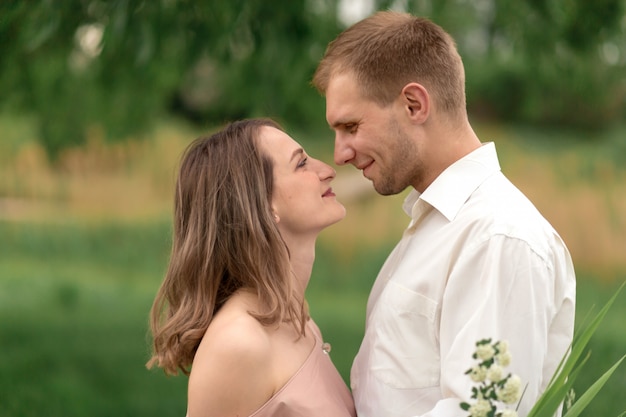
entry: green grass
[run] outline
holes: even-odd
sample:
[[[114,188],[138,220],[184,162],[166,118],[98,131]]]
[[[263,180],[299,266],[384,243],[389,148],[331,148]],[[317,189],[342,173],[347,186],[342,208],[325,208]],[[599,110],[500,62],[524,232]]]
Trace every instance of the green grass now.
[[[96,416],[185,415],[185,378],[166,378],[162,373],[147,371],[144,364],[148,358],[147,315],[167,258],[169,237],[168,227],[161,225],[139,226],[115,225],[89,226],[63,225],[18,225],[0,224],[0,297],[0,416]]]
[[[0,379],[0,415],[9,417],[34,416],[125,416],[184,415],[186,400],[186,377],[166,377],[161,371],[146,371],[144,364],[148,358],[147,315],[169,257],[170,228],[167,221],[146,224],[105,223],[99,224],[13,224],[0,221]],[[308,294],[312,314],[322,329],[326,340],[332,344],[332,358],[346,380],[363,332],[365,305],[371,283],[391,246],[390,241],[375,250],[363,248],[354,251],[354,258],[341,257],[331,245],[319,245],[316,264]],[[626,349],[623,319],[626,315],[626,294],[622,294],[591,342],[592,356],[576,387],[579,392],[621,356]],[[613,417],[626,409],[623,393],[626,386],[626,368],[621,367],[588,409],[587,416]],[[616,277],[609,284],[590,273],[579,277],[579,316],[584,315],[595,304],[599,307],[626,277]]]
[[[626,293],[622,290],[608,314],[600,325],[588,346],[590,357],[574,385],[574,390],[580,396],[596,380],[626,353],[626,335],[624,321],[626,314]],[[626,281],[626,275],[619,276],[607,283],[606,277],[598,277],[591,273],[582,275],[579,274],[577,293],[577,329],[586,318],[589,320],[599,312],[606,302],[617,290],[620,284]],[[626,411],[626,366],[622,363],[599,394],[591,403],[582,415],[593,417],[615,417]]]

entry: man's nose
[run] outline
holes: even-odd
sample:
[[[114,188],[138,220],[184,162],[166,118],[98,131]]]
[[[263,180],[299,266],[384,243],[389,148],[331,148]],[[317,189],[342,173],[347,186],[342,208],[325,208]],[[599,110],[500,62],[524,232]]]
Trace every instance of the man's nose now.
[[[344,165],[348,163],[354,159],[355,153],[353,149],[350,145],[348,140],[344,137],[338,133],[335,137],[334,156],[334,160],[335,164],[339,166]]]

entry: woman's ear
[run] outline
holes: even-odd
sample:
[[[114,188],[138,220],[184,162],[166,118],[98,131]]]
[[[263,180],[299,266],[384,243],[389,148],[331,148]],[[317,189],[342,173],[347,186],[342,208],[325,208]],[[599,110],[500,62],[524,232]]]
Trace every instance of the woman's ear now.
[[[272,198],[271,204],[270,202],[272,216],[274,219],[275,223],[279,223],[280,219],[280,218],[277,212],[278,212],[277,208],[275,204],[275,202]]]
[[[425,87],[418,83],[409,83],[402,89],[401,96],[404,108],[408,117],[412,120],[418,123],[422,123],[426,121],[429,115],[430,109],[430,97]]]

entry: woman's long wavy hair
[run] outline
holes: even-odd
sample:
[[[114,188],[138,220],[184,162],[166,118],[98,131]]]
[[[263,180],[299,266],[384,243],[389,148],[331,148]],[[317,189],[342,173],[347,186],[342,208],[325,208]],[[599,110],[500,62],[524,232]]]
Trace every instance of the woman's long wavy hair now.
[[[255,291],[264,310],[249,312],[265,326],[290,321],[303,335],[307,314],[305,302],[297,296],[290,266],[288,249],[281,236],[274,219],[271,204],[274,183],[272,159],[258,148],[258,138],[261,127],[268,126],[283,130],[270,119],[249,119],[232,123],[213,135],[196,139],[187,149],[182,158],[175,191],[173,243],[170,261],[164,280],[156,296],[150,315],[150,322],[153,338],[153,354],[146,367],[160,366],[169,374],[177,374],[179,370],[187,375],[199,344],[215,314],[234,292],[243,288]]]

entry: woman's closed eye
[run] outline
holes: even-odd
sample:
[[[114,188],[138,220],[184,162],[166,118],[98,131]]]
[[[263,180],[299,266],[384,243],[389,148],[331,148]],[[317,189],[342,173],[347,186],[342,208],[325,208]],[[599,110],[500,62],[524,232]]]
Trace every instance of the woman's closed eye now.
[[[297,167],[297,168],[301,168],[305,166],[307,164],[308,158],[309,157],[304,157],[298,162]]]

